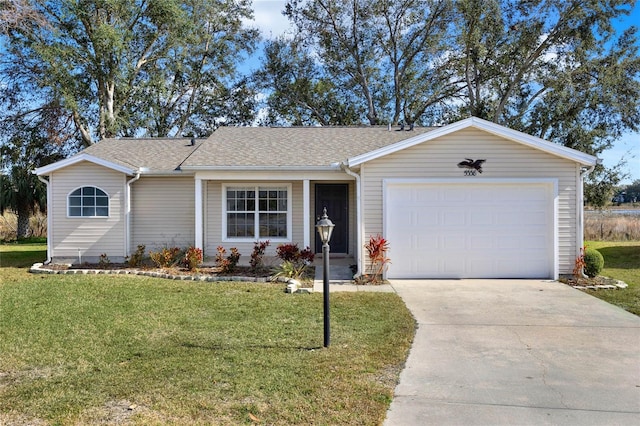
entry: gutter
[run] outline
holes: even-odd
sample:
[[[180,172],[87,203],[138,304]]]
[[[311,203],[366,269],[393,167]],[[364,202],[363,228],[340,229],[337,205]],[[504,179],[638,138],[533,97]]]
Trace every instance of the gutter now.
[[[355,178],[356,184],[356,224],[357,222],[356,231],[357,231],[356,236],[356,263],[357,269],[354,275],[354,278],[361,277],[363,268],[362,261],[363,261],[362,256],[363,247],[362,234],[363,234],[362,229],[361,194],[361,176],[357,173],[351,170],[347,164],[341,162],[340,167],[346,174]]]
[[[125,225],[125,256],[129,257],[131,249],[130,239],[131,231],[131,222],[130,218],[131,214],[131,185],[139,179],[144,168],[139,168],[134,177],[126,182],[126,196]]]
[[[582,252],[582,248],[584,245],[584,181],[593,171],[597,165],[602,163],[602,159],[596,158],[596,163],[592,165],[587,168],[580,171],[579,188],[578,195],[578,199],[579,219],[578,217],[579,226],[577,234],[577,241],[580,252]],[[587,278],[583,270],[581,273],[583,278]],[[577,256],[580,256],[580,253],[577,253]]]
[[[240,171],[244,172],[251,171],[293,171],[297,172],[302,171],[306,172],[313,171],[333,171],[340,170],[341,166],[340,163],[333,163],[329,166],[289,166],[285,165],[279,166],[181,166],[179,170],[188,171]]]
[[[43,177],[38,175],[37,178],[46,185],[47,197],[47,258],[44,263],[46,266],[52,262],[52,239],[50,235],[53,229],[52,224],[53,220],[51,212],[49,208],[49,203],[51,199],[51,195],[50,182]]]

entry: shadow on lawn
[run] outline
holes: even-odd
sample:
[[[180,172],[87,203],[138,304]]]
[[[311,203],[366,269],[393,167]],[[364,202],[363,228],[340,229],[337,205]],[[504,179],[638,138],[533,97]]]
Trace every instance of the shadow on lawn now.
[[[17,268],[30,267],[35,263],[42,262],[47,259],[47,254],[46,250],[39,247],[17,246],[6,245],[0,249],[0,268],[5,268],[12,267]]]
[[[294,346],[290,346],[279,344],[264,344],[260,345],[256,344],[244,345],[238,347],[227,345],[214,345],[198,344],[190,342],[183,342],[180,346],[191,349],[201,349],[214,351],[227,350],[234,349],[232,350],[243,349],[267,349],[290,350],[313,351],[323,349],[321,346],[314,347]]]
[[[633,269],[637,269],[640,264],[640,245],[636,245],[634,246],[620,246],[599,248],[598,250],[603,256],[605,260],[605,268]]]

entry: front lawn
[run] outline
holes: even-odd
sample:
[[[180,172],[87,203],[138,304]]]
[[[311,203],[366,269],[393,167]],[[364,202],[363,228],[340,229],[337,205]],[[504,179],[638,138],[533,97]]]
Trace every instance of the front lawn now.
[[[605,260],[605,265],[601,275],[607,276],[621,280],[625,282],[630,286],[627,289],[615,290],[607,290],[587,291],[592,295],[624,309],[637,315],[640,315],[640,241],[613,242],[605,241],[588,241],[585,246],[596,249],[602,254]]]
[[[323,349],[322,294],[284,294],[282,284],[184,282],[142,277],[99,275],[31,275],[24,268],[0,267],[0,424],[140,424],[380,424],[384,418],[414,334],[415,322],[398,295],[375,293],[337,293],[331,295],[332,347]],[[8,260],[7,246],[0,246],[4,265]],[[29,256],[19,255],[21,265]]]
[[[13,267],[31,267],[34,263],[43,262],[47,259],[47,251],[46,241],[41,239],[32,239],[25,242],[12,242],[10,243],[0,242],[0,268]]]

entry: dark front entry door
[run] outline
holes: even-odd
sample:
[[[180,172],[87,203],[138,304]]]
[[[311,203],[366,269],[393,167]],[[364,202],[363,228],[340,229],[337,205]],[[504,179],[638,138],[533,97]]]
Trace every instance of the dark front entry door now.
[[[348,184],[316,184],[316,198],[315,202],[316,216],[316,220],[321,218],[324,206],[326,207],[328,216],[335,226],[329,243],[331,253],[347,253],[348,249]],[[322,243],[316,233],[316,242],[315,249],[316,253],[322,253]]]

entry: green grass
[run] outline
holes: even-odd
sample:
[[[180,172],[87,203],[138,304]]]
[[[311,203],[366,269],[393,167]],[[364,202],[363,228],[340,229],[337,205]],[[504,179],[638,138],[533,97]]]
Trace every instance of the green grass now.
[[[587,241],[586,245],[599,251],[603,256],[605,260],[604,270],[600,273],[602,275],[614,278],[624,281],[630,286],[626,289],[616,290],[608,290],[588,291],[594,296],[621,307],[626,310],[640,316],[640,241],[611,242],[607,241]]]
[[[33,275],[20,268],[6,266],[0,269],[0,424],[111,424],[127,421],[138,424],[251,424],[255,417],[262,424],[380,424],[384,418],[415,330],[415,322],[398,295],[373,293],[337,293],[331,295],[331,347],[323,349],[322,294],[284,294],[282,285],[243,283],[205,283],[104,275]],[[41,256],[42,247],[2,246],[3,262],[24,265]]]
[[[29,241],[23,242],[0,243],[0,268],[13,267],[28,267],[37,262],[43,262],[47,259],[46,244],[46,240],[38,239],[30,239]]]

